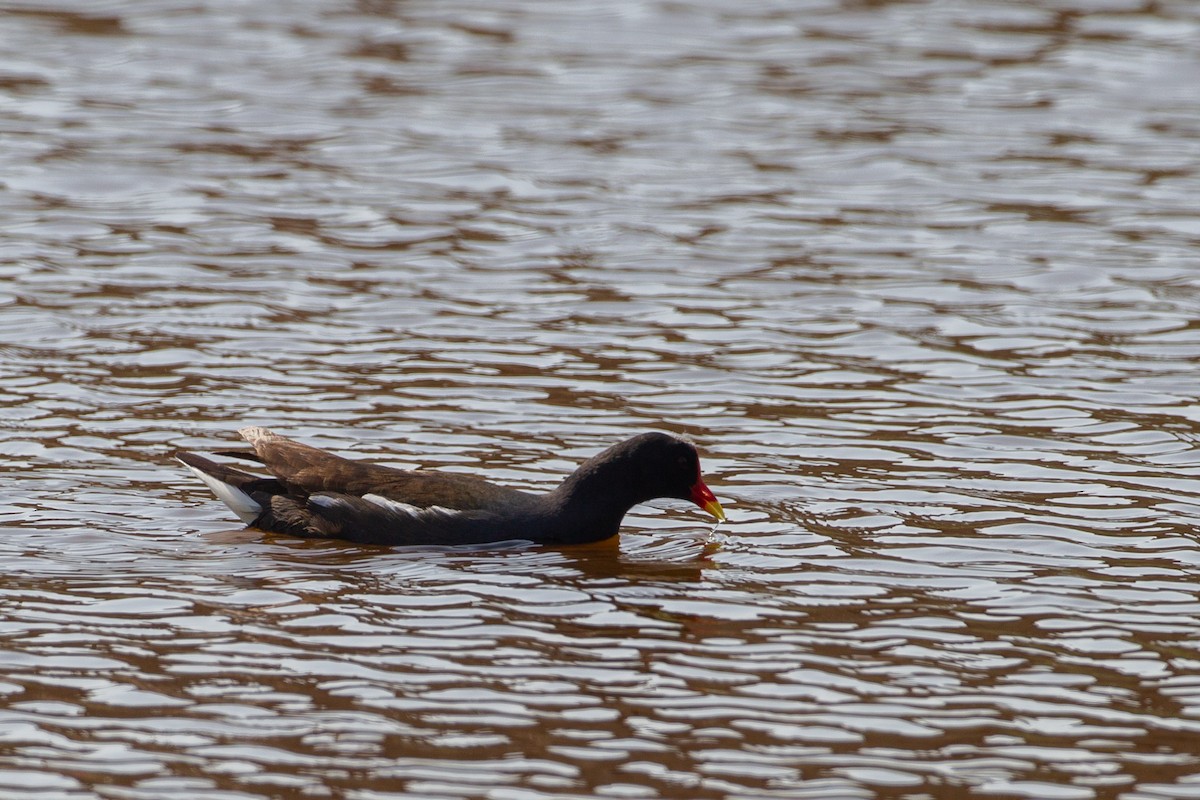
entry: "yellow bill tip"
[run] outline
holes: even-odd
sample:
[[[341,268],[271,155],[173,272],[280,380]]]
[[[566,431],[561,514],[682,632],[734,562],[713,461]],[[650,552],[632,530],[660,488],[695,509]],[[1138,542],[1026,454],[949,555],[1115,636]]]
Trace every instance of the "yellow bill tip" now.
[[[718,522],[726,522],[726,516],[721,505],[715,498],[704,503],[703,509],[715,518],[716,518]]]

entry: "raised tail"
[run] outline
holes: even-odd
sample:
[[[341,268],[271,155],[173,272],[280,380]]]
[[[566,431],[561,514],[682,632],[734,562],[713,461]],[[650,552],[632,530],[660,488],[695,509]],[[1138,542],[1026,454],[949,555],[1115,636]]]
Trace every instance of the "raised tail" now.
[[[263,506],[251,496],[251,492],[268,488],[264,485],[274,483],[273,479],[265,479],[191,453],[181,452],[175,454],[175,458],[195,474],[247,525],[252,525],[262,514]]]

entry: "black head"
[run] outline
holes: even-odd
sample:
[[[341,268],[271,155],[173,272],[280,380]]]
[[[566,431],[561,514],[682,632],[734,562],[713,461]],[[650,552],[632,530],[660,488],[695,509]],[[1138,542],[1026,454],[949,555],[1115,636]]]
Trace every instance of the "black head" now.
[[[633,437],[617,446],[629,464],[629,472],[635,476],[635,489],[639,501],[665,497],[690,500],[720,520],[725,519],[719,503],[702,479],[698,453],[692,444],[678,437],[664,433],[654,432]]]
[[[665,433],[654,432],[637,435],[616,446],[614,456],[625,463],[625,469],[639,489],[643,499],[666,497],[687,499],[700,474],[699,458],[695,447],[685,440]]]
[[[677,498],[690,500],[721,521],[725,519],[721,506],[701,478],[699,460],[695,447],[678,437],[663,433],[647,433],[633,437],[611,447],[584,463],[547,497],[550,505],[587,520],[603,522],[601,535],[588,540],[610,536],[617,532],[622,516],[635,504],[657,498]]]

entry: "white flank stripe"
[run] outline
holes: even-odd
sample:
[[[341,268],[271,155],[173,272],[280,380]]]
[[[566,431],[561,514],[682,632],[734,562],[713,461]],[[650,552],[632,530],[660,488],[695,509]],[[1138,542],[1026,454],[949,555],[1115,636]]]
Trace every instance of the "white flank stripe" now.
[[[322,508],[331,509],[338,507],[350,507],[349,503],[339,498],[327,495],[315,494],[309,496],[308,503]]]
[[[363,494],[362,499],[382,508],[418,519],[431,520],[435,518],[447,519],[459,515],[460,511],[439,506],[433,506],[422,508],[374,494]]]
[[[197,476],[247,525],[251,524],[262,512],[262,507],[243,491],[231,485],[221,481],[192,466],[180,461]]]

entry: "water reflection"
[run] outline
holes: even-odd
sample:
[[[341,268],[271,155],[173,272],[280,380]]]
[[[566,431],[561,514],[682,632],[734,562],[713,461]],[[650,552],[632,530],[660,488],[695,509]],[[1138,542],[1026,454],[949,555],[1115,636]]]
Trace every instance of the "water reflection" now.
[[[5,7],[9,51],[0,64],[0,273],[0,521],[1,735],[0,796],[62,798],[573,797],[1187,798],[1196,772],[1197,498],[1195,332],[1195,9],[1185,3],[965,3],[649,4],[293,3],[285,10],[219,1],[190,8],[167,2]],[[169,452],[227,447],[230,427],[258,422],[355,458],[484,473],[515,487],[541,490],[609,443],[653,427],[693,435],[731,521],[718,529],[668,503],[639,507],[619,543],[587,548],[383,549],[231,531],[228,513],[172,465]]]

